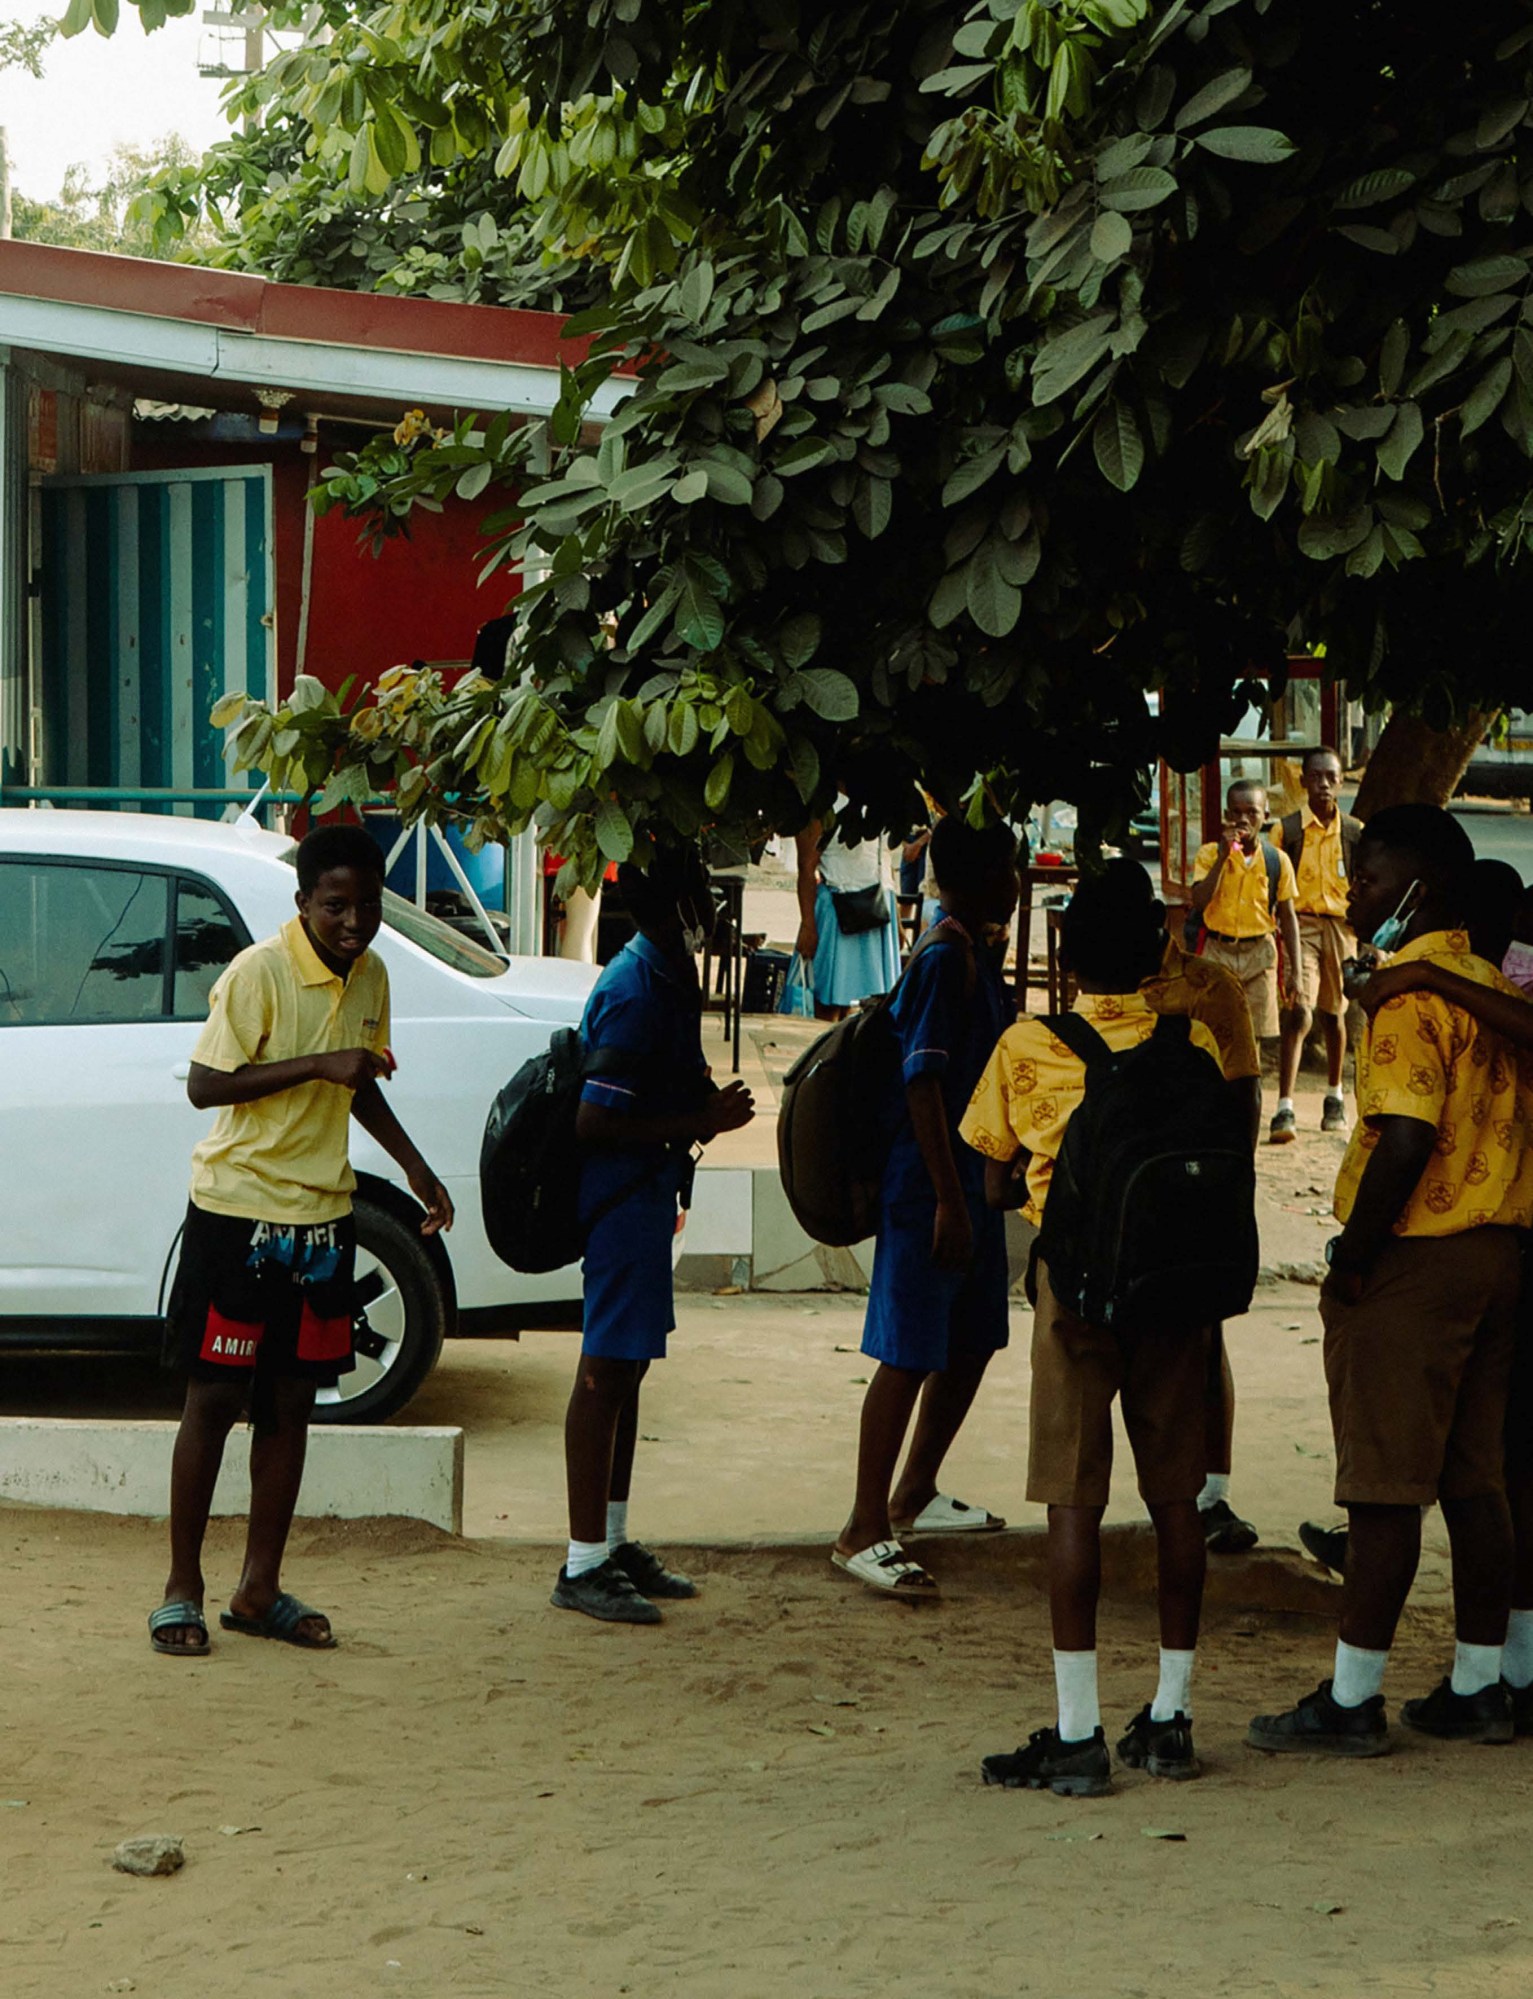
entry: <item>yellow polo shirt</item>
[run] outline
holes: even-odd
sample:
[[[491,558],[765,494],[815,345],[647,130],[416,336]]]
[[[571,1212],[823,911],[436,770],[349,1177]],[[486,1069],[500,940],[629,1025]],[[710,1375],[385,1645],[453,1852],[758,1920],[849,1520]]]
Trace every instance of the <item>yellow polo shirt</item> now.
[[[1345,1223],[1379,1133],[1368,1120],[1389,1116],[1407,1117],[1436,1126],[1437,1147],[1394,1228],[1397,1234],[1415,1237],[1446,1236],[1487,1224],[1527,1227],[1533,1219],[1533,1101],[1520,1076],[1515,1050],[1464,1010],[1428,992],[1408,992],[1384,1003],[1372,1017],[1358,1053],[1358,1118],[1338,1175],[1333,1212]],[[1476,984],[1509,993],[1515,990],[1490,964],[1472,954],[1465,931],[1444,931],[1419,937],[1390,958],[1391,966],[1430,959]]]
[[[1213,1036],[1225,1078],[1230,1082],[1260,1076],[1260,1062],[1244,987],[1229,969],[1207,958],[1187,953],[1168,936],[1160,973],[1142,983],[1139,990],[1158,1015],[1185,1015],[1206,1025]]]
[[[1085,1094],[1085,1066],[1039,1019],[1023,1016],[1003,1034],[980,1079],[958,1129],[965,1142],[986,1157],[1009,1162],[1023,1149],[1031,1154],[1026,1174],[1029,1198],[1023,1212],[1035,1224],[1041,1220],[1050,1181],[1068,1121]],[[1149,1038],[1161,1016],[1140,993],[1121,995],[1079,995],[1072,1010],[1090,1023],[1114,1051],[1130,1048]],[[1208,1026],[1194,1018],[1190,1030],[1192,1043],[1218,1061],[1218,1047]]]
[[[1202,915],[1206,928],[1240,940],[1272,935],[1276,928],[1275,907],[1269,910],[1267,869],[1263,850],[1267,843],[1260,841],[1250,858],[1240,854],[1227,858],[1217,889]],[[1295,895],[1294,869],[1286,854],[1277,849],[1279,862],[1276,904],[1291,902]],[[1200,848],[1194,863],[1193,881],[1200,882],[1212,872],[1221,852],[1220,843],[1210,842]]]
[[[195,1063],[229,1074],[244,1066],[360,1047],[383,1051],[390,1035],[387,970],[372,951],[357,960],[345,980],[323,965],[296,915],[277,934],[239,953],[216,982],[210,998],[210,1015],[191,1057]],[[202,1210],[251,1220],[290,1223],[324,1223],[349,1214],[355,1181],[347,1153],[353,1092],[340,1084],[313,1081],[243,1105],[222,1106],[211,1132],[192,1153],[191,1199]]]
[[[1322,824],[1306,802],[1300,809],[1302,847],[1296,870],[1296,907],[1300,914],[1345,918],[1347,911],[1347,885],[1342,838],[1342,816],[1339,808],[1328,827]]]

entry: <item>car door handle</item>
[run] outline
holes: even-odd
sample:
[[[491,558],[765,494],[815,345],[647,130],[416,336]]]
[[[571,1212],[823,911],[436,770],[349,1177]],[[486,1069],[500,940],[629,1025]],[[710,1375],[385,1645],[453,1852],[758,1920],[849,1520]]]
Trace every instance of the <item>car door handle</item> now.
[[[174,1079],[184,1081],[188,1079],[191,1065],[189,1061],[172,1066],[171,1074]]]

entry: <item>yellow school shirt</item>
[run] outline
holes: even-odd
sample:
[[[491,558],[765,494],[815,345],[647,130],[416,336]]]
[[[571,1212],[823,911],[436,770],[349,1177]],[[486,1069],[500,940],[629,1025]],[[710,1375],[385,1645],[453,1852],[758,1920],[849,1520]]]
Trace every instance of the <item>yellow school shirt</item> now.
[[[1269,910],[1267,869],[1263,849],[1267,843],[1259,841],[1256,850],[1248,859],[1242,853],[1227,858],[1216,890],[1202,917],[1206,928],[1227,937],[1243,939],[1272,935],[1276,928],[1275,908]],[[1278,850],[1279,865],[1276,904],[1293,901],[1295,894],[1294,870],[1286,854]],[[1200,882],[1211,873],[1221,853],[1221,843],[1211,842],[1200,848],[1194,863],[1193,881]]]
[[[1347,886],[1342,839],[1342,816],[1339,808],[1328,827],[1322,824],[1306,802],[1300,809],[1302,847],[1296,870],[1296,906],[1299,913],[1344,918],[1347,912]]]
[[[387,971],[374,952],[363,953],[344,981],[322,963],[296,915],[274,936],[239,952],[212,989],[209,1018],[191,1058],[195,1063],[229,1074],[246,1065],[360,1047],[383,1051],[390,1035]],[[196,1206],[214,1213],[268,1222],[324,1223],[349,1214],[355,1181],[347,1153],[353,1091],[336,1083],[312,1082],[245,1104],[221,1107],[212,1131],[193,1152],[191,1198]]]
[[[1141,983],[1139,990],[1158,1015],[1185,1015],[1205,1024],[1213,1035],[1224,1076],[1229,1081],[1244,1080],[1260,1076],[1260,1062],[1244,987],[1231,971],[1207,958],[1187,953],[1168,936],[1160,973]]]
[[[1369,1155],[1378,1142],[1378,1132],[1366,1120],[1400,1115],[1436,1126],[1437,1147],[1394,1228],[1397,1235],[1442,1237],[1487,1224],[1527,1227],[1533,1219],[1533,1107],[1513,1049],[1462,1009],[1428,992],[1408,992],[1386,1002],[1372,1017],[1358,1053],[1358,1118],[1338,1175],[1333,1212],[1344,1223],[1350,1215]],[[1391,966],[1429,959],[1477,984],[1505,992],[1516,990],[1489,964],[1471,953],[1467,932],[1446,930],[1421,936],[1390,958]]]
[[[1085,1065],[1037,1018],[1023,1016],[1003,1034],[982,1075],[958,1129],[964,1140],[986,1157],[1009,1162],[1023,1149],[1031,1154],[1027,1170],[1029,1198],[1023,1212],[1034,1223],[1040,1222],[1053,1169],[1069,1119],[1084,1096]],[[1091,1024],[1113,1050],[1127,1049],[1147,1040],[1161,1017],[1145,998],[1136,993],[1123,995],[1079,995],[1072,1009]],[[1190,1030],[1192,1043],[1218,1061],[1216,1038],[1203,1022],[1193,1019]]]

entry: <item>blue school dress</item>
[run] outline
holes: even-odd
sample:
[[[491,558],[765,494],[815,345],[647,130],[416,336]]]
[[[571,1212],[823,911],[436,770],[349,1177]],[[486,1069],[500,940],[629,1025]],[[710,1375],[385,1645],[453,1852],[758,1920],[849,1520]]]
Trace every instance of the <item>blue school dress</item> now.
[[[615,1195],[625,1196],[591,1226],[584,1258],[583,1353],[630,1361],[662,1358],[673,1326],[672,1249],[682,1177],[691,1167],[683,1149],[656,1146],[590,1152],[581,1170],[581,1215],[587,1219]],[[692,962],[673,960],[640,934],[605,968],[587,1003],[581,1025],[583,1052],[605,1051],[604,1073],[584,1080],[582,1100],[621,1114],[640,1116],[676,1115],[701,1106],[710,1089],[701,1043],[701,996]]]
[[[928,1372],[945,1370],[951,1359],[991,1353],[1007,1345],[1009,1282],[1004,1217],[984,1201],[984,1160],[958,1137],[958,1125],[994,1047],[1015,1013],[999,968],[984,949],[977,952],[973,998],[966,998],[967,954],[962,931],[948,919],[949,939],[927,945],[911,963],[891,1008],[902,1051],[902,1075],[886,1111],[892,1131],[862,1346],[863,1354],[896,1367]],[[939,1271],[930,1256],[937,1201],[909,1116],[904,1085],[923,1075],[939,1076],[959,1179],[969,1208],[974,1240],[973,1258],[965,1271]]]

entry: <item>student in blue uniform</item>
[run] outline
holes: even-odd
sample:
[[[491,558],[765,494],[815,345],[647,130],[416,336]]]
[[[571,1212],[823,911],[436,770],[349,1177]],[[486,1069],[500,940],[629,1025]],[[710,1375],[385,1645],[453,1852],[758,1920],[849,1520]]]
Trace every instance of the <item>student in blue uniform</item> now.
[[[655,1600],[693,1597],[696,1587],[628,1536],[627,1512],[642,1380],[652,1360],[664,1357],[673,1326],[672,1249],[679,1205],[690,1195],[691,1147],[746,1124],[755,1113],[750,1093],[740,1081],[715,1090],[700,1046],[701,996],[695,958],[714,925],[713,895],[697,850],[662,849],[646,871],[630,863],[619,870],[619,886],[639,933],[604,971],[587,1004],[580,1029],[587,1068],[576,1132],[587,1151],[580,1202],[589,1231],[585,1255],[582,1351],[566,1419],[565,1441],[571,1539],[551,1602],[605,1621],[660,1622]]]
[[[957,1140],[957,1126],[994,1046],[1012,1017],[1012,1005],[987,934],[1007,927],[1018,897],[1016,837],[1004,825],[977,832],[955,815],[935,826],[928,851],[940,894],[941,916],[915,952],[892,1005],[902,1058],[862,1350],[879,1363],[863,1403],[854,1506],[831,1557],[837,1567],[875,1588],[908,1596],[934,1593],[934,1579],[907,1555],[897,1535],[999,1528],[1001,1520],[939,1491],[939,1469],[965,1418],[993,1353],[1007,1342],[1008,1272],[1003,1218],[984,1203],[982,1159]],[[920,1407],[911,1449],[896,1483],[895,1469],[918,1398]]]

